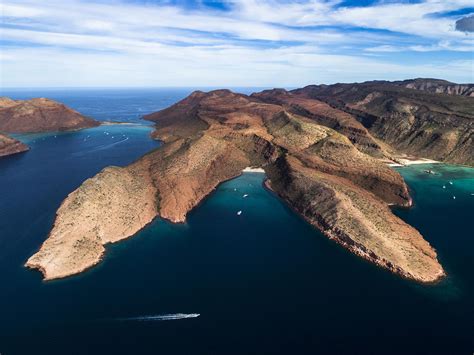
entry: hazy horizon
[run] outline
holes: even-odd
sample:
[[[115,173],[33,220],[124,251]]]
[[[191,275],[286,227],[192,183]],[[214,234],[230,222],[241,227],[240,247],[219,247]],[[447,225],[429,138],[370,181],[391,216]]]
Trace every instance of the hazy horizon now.
[[[157,90],[161,89],[165,90],[176,89],[210,90],[229,89],[227,90],[242,89],[257,89],[261,90],[272,89],[280,89],[291,90],[300,88],[309,85],[322,85],[343,84],[360,83],[374,81],[386,81],[384,80],[378,80],[374,79],[374,80],[351,82],[348,81],[344,82],[335,82],[331,83],[327,82],[323,83],[314,83],[301,86],[250,86],[252,85],[244,86],[231,86],[227,85],[217,86],[203,86],[199,85],[193,86],[48,86],[0,87],[0,94],[4,91],[11,91],[44,90],[49,91],[70,89],[75,90],[87,90],[89,89],[98,90],[102,89],[107,90],[138,90],[142,89],[151,90]],[[386,80],[392,82],[397,81],[421,79],[428,80],[432,79],[439,80],[446,80],[448,79],[436,78],[405,78],[407,79]],[[455,84],[473,84],[473,82],[455,82]]]

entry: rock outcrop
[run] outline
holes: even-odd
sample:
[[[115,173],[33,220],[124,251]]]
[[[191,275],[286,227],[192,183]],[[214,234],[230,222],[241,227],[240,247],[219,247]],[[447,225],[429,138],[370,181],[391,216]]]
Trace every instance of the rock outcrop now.
[[[13,100],[3,97],[0,100],[0,131],[10,133],[30,133],[56,131],[76,130],[86,128],[98,126],[99,122],[86,117],[62,104],[45,98],[37,98],[29,100]]]
[[[235,94],[225,89],[207,93],[197,92],[167,109],[144,117],[157,123],[154,136],[163,140],[165,144],[125,168],[107,168],[68,196],[59,209],[52,231],[40,250],[28,260],[27,266],[41,270],[47,280],[75,274],[96,264],[104,253],[104,245],[131,236],[157,216],[176,222],[184,222],[188,212],[197,205],[222,182],[237,176],[247,166],[262,167],[268,175],[267,185],[307,220],[344,247],[374,263],[402,276],[422,282],[433,282],[445,275],[434,250],[416,230],[391,213],[388,205],[410,206],[411,202],[407,187],[400,175],[378,159],[385,154],[385,149],[355,117],[318,100],[313,103],[310,98],[281,98],[288,93],[266,93],[250,96]]]
[[[6,156],[19,153],[24,152],[29,150],[28,146],[19,141],[8,136],[3,134],[0,134],[0,157]]]

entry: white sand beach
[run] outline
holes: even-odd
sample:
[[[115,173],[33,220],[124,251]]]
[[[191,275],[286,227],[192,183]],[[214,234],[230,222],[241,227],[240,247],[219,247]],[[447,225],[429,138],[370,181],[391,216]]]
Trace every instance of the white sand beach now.
[[[250,172],[265,173],[264,169],[260,168],[252,167],[247,167],[241,171],[244,172]]]
[[[434,160],[430,159],[409,157],[405,157],[403,158],[396,158],[398,159],[392,161],[388,160],[386,161],[389,166],[394,167],[400,167],[413,165],[424,164],[433,164],[442,163],[439,161]]]

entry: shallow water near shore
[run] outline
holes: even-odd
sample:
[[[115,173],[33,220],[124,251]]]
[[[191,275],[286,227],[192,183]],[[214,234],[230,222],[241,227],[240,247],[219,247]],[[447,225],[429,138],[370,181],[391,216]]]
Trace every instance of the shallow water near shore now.
[[[223,184],[196,209],[190,213],[186,223],[176,225],[158,219],[131,239],[109,246],[103,263],[80,275],[62,280],[43,282],[39,273],[23,267],[24,261],[36,251],[47,236],[60,202],[83,181],[108,165],[126,165],[160,144],[148,138],[152,127],[118,125],[99,127],[78,132],[17,136],[32,147],[30,152],[0,160],[0,354],[96,354],[113,353],[142,354],[303,354],[326,353],[460,354],[472,352],[474,281],[474,239],[471,220],[474,207],[474,169],[440,164],[411,166],[397,169],[409,184],[415,204],[411,209],[394,209],[396,214],[417,228],[436,249],[449,276],[436,285],[422,285],[399,278],[356,257],[329,240],[298,217],[280,200],[262,186],[264,174],[247,173]],[[105,102],[101,118],[110,120],[105,111],[114,104]],[[124,117],[134,117],[138,112],[133,107]],[[118,100],[114,93],[104,92],[101,97],[110,96]],[[424,173],[431,168],[436,175]]]

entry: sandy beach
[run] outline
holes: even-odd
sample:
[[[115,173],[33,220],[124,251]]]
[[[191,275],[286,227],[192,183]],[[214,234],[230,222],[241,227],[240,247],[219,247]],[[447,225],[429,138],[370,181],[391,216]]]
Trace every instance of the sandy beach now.
[[[398,158],[395,160],[390,160],[384,161],[391,167],[400,167],[413,165],[426,164],[433,164],[442,163],[439,161],[422,158],[409,157],[406,157],[402,158]]]
[[[145,124],[130,122],[120,122],[108,121],[104,121],[99,125],[103,126],[120,125],[127,125],[138,126],[142,126]]]
[[[252,172],[261,173],[265,173],[264,169],[260,168],[250,167],[246,167],[246,168],[241,171],[244,172]]]

